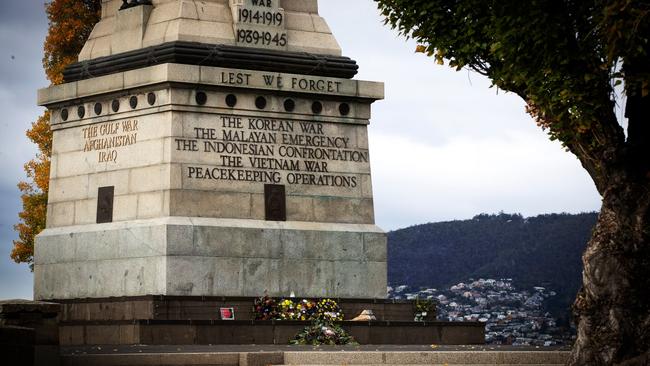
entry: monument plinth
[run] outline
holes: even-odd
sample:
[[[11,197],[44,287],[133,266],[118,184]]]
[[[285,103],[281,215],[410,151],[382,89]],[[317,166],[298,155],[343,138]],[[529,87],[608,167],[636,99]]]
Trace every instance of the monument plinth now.
[[[337,297],[357,299],[386,298],[386,236],[375,224],[367,132],[372,102],[383,98],[383,84],[350,79],[356,74],[356,62],[345,57],[318,10],[316,0],[153,0],[151,5],[124,6],[121,0],[102,1],[102,17],[79,56],[79,62],[65,70],[65,83],[39,91],[38,101],[51,111],[53,145],[47,228],[37,239],[35,251],[35,299],[60,300],[158,295],[177,296],[258,296],[266,292],[272,296]]]

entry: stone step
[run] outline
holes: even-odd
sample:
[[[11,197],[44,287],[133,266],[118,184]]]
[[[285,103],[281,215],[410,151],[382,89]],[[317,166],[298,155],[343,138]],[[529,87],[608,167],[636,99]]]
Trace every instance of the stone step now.
[[[493,365],[557,365],[564,364],[569,356],[569,352],[563,351],[446,351],[439,352],[432,351],[428,352],[284,352],[285,364],[290,365],[419,365],[468,365],[472,364]]]
[[[517,365],[542,366],[561,365],[565,363],[569,355],[567,351],[451,351],[404,352],[382,351],[377,352],[355,351],[344,351],[316,352],[312,351],[258,352],[160,352],[148,353],[139,351],[126,353],[116,352],[108,348],[102,353],[83,353],[63,354],[61,366],[79,366],[83,365],[104,366],[120,365],[125,366],[157,365],[170,366],[193,365],[248,366],[261,365],[312,366],[345,365],[384,366],[400,365],[421,366],[450,365],[459,366],[482,365],[506,366]]]
[[[240,366],[240,353],[139,353],[137,354],[94,354],[64,355],[61,359],[61,366],[85,366],[89,365],[98,366],[182,366],[190,365],[213,366]]]

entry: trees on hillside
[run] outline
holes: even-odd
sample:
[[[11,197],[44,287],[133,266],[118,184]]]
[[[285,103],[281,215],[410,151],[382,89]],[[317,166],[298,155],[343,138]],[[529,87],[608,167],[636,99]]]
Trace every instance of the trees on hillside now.
[[[531,288],[535,286],[545,286],[558,293],[553,299],[553,306],[547,307],[554,315],[568,323],[570,316],[570,307],[580,287],[582,266],[580,260],[597,218],[596,213],[568,214],[551,214],[525,218],[518,214],[501,213],[497,215],[480,214],[469,220],[462,220],[424,224],[394,231],[388,233],[388,281],[391,286],[406,285],[413,287],[430,286],[444,288],[471,278],[513,278],[517,288]]]
[[[46,112],[34,122],[25,135],[38,146],[38,153],[35,158],[26,163],[24,168],[30,181],[19,182],[18,187],[22,193],[23,211],[19,213],[20,222],[14,226],[20,237],[12,243],[14,244],[11,254],[12,259],[19,263],[33,263],[34,238],[45,228],[46,221],[47,199],[49,184],[50,160],[52,144],[52,135],[49,123],[49,112]],[[77,57],[94,26],[100,20],[100,12],[101,0],[53,0],[45,6],[49,22],[49,30],[44,46],[44,53],[43,64],[48,78],[52,84],[59,84],[63,82],[63,71],[67,65],[77,61]]]
[[[500,89],[517,94],[527,103],[528,111],[552,139],[560,140],[569,151],[576,155],[593,180],[603,200],[598,222],[583,257],[583,286],[574,304],[574,311],[578,324],[578,337],[571,359],[572,365],[606,365],[647,360],[650,347],[650,305],[646,299],[650,279],[646,274],[650,261],[650,23],[650,1],[646,0],[498,0],[375,0],[388,24],[420,43],[418,50],[458,70],[467,68],[486,76]],[[624,83],[627,100],[626,113],[629,121],[626,132],[616,118],[614,85]]]

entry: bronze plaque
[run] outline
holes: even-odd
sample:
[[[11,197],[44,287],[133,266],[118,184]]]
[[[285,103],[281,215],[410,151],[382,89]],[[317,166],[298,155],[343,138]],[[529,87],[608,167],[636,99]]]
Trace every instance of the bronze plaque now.
[[[265,215],[267,221],[286,221],[286,194],[284,185],[265,185]]]
[[[100,187],[98,190],[97,212],[97,216],[96,223],[109,223],[113,221],[113,214],[114,192],[114,185],[109,187]]]

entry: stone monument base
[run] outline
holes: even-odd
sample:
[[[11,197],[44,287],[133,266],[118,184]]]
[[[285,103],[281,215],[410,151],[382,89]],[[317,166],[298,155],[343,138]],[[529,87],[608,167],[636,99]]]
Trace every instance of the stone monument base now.
[[[285,345],[310,323],[298,321],[255,321],[252,310],[255,297],[188,297],[146,296],[129,298],[71,300],[61,300],[62,310],[60,317],[60,342],[64,346],[103,345],[220,345]],[[347,320],[340,324],[361,344],[484,344],[484,324],[477,322],[413,322],[415,301],[388,300],[336,299]],[[372,310],[378,321],[349,321],[364,310]],[[234,308],[235,320],[220,320],[221,307]]]
[[[330,223],[284,222],[228,219],[169,217],[155,219],[46,229],[37,239],[35,262],[35,293],[39,300],[91,298],[155,295],[180,296],[260,296],[266,293],[270,296],[279,297],[294,293],[299,297],[386,298],[386,238],[384,233],[375,225]]]
[[[305,321],[217,321],[198,320],[170,321],[137,320],[113,322],[65,322],[61,324],[61,345],[66,346],[97,345],[257,345],[286,345],[312,323]],[[400,322],[366,321],[360,322],[347,321],[339,323],[359,344],[391,345],[424,345],[428,344],[451,345],[477,345],[484,344],[484,325],[480,323],[458,322]]]

